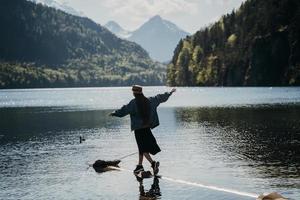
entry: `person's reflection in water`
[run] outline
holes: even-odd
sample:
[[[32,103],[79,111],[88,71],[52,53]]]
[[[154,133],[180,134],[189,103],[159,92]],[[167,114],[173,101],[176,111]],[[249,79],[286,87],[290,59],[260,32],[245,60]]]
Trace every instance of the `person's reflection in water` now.
[[[136,177],[138,182],[139,182],[139,191],[140,193],[139,200],[145,200],[160,199],[161,195],[159,184],[159,180],[158,177],[154,177],[153,180],[153,182],[149,191],[145,191],[143,183],[143,179],[139,177]]]

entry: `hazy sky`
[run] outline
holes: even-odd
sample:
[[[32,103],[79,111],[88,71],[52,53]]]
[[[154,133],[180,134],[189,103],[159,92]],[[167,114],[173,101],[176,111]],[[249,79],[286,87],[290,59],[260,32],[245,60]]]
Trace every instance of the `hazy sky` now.
[[[120,24],[124,28],[128,30],[135,30],[151,17],[158,14],[163,18],[173,22],[183,29],[191,33],[193,33],[202,27],[216,21],[221,15],[232,11],[232,9],[239,7],[244,0],[57,0],[57,1],[66,3],[77,10],[82,11],[86,16],[103,25],[109,20],[113,20]]]

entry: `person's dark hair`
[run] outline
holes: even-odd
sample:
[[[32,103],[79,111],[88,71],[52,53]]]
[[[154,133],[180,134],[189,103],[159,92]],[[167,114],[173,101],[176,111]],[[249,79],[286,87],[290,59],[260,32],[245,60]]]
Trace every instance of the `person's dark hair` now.
[[[135,98],[136,100],[138,111],[140,115],[141,116],[143,121],[143,125],[147,125],[149,123],[150,115],[150,101],[145,97],[143,93],[139,94],[134,93]]]

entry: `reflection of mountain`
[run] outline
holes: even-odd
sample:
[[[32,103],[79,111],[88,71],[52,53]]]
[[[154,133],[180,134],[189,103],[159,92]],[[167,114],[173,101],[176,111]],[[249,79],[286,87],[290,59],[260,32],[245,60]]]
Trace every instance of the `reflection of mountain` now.
[[[259,169],[263,173],[267,171],[266,175],[274,177],[281,176],[290,177],[299,177],[298,171],[300,170],[300,115],[299,117],[300,107],[279,107],[275,108],[216,108],[182,109],[178,109],[176,115],[179,122],[195,122],[208,127],[216,128],[220,131],[210,131],[211,137],[220,139],[219,148],[228,152],[228,157],[248,160],[248,163]],[[270,170],[275,166],[284,172],[280,173]]]

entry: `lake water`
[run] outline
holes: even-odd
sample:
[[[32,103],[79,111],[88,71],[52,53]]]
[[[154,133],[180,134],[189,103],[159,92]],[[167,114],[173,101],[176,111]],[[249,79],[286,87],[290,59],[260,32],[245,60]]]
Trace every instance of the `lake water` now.
[[[161,125],[153,130],[162,151],[154,157],[161,162],[160,175],[184,181],[159,180],[161,199],[191,199],[250,200],[250,197],[198,187],[196,185],[202,184],[257,194],[276,191],[291,199],[300,199],[300,87],[289,88],[178,88],[176,93],[158,109]],[[134,135],[130,132],[129,117],[115,118],[107,116],[110,112],[128,102],[132,97],[129,86],[120,88],[92,88],[0,90],[0,199],[130,199],[140,199],[140,184],[130,171],[113,171],[99,174],[87,165],[98,159],[112,160],[137,151]],[[134,170],[137,159],[137,154],[122,160],[120,166],[125,169]],[[146,87],[144,94],[149,96],[171,90],[166,87]],[[146,191],[151,188],[154,179],[144,179],[143,186]],[[87,140],[80,144],[78,139],[82,134]],[[143,167],[150,169],[149,164],[145,162]],[[197,183],[193,185],[186,184],[182,181]]]

